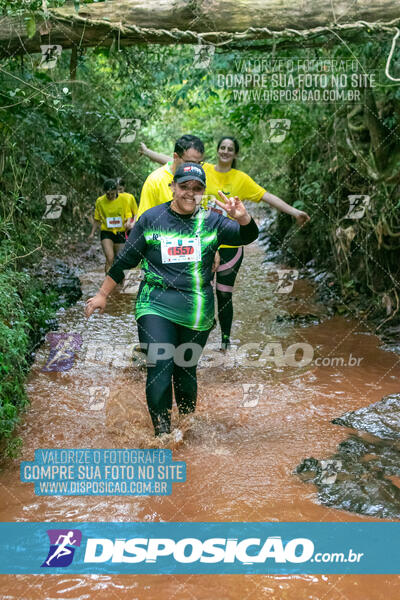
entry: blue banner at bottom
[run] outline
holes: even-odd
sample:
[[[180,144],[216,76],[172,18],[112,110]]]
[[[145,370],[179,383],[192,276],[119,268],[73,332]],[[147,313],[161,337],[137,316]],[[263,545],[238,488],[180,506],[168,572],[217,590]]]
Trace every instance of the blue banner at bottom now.
[[[369,523],[267,523],[263,522],[217,523],[155,523],[69,522],[63,523],[0,523],[0,573],[5,574],[255,574],[400,574],[400,522]]]

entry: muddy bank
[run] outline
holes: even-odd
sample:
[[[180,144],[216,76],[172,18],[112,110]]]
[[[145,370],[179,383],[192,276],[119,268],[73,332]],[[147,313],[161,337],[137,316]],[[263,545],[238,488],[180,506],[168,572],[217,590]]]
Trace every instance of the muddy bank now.
[[[75,303],[82,295],[81,284],[75,268],[60,259],[45,257],[34,273],[34,277],[38,278],[46,289],[57,294],[57,304],[61,307],[67,308]]]
[[[82,294],[81,284],[75,269],[64,261],[60,259],[56,258],[45,257],[38,266],[29,271],[30,276],[39,282],[43,294],[52,296],[52,308],[54,312],[54,316],[47,319],[43,325],[36,329],[32,329],[30,333],[31,343],[28,359],[30,363],[34,360],[36,350],[44,342],[46,334],[50,331],[58,330],[58,321],[56,314],[60,309],[63,311],[74,304],[81,298]]]
[[[274,223],[274,217],[272,213],[265,217],[260,217],[259,222],[260,233],[258,242],[263,246],[267,261],[285,264],[293,257],[293,265],[298,265],[294,269],[297,273],[296,277],[307,280],[312,282],[314,287],[315,300],[325,306],[325,316],[341,315],[347,318],[354,318],[367,323],[371,331],[380,338],[384,350],[400,354],[400,314],[384,293],[381,298],[381,311],[378,306],[374,306],[372,298],[361,294],[353,290],[349,297],[345,298],[336,274],[330,271],[328,265],[321,264],[314,258],[306,263],[299,266],[296,254],[290,249],[283,247],[277,249],[276,239],[271,232],[271,227]],[[292,321],[294,325],[305,326],[316,323],[316,315],[307,315],[302,320],[292,314]]]

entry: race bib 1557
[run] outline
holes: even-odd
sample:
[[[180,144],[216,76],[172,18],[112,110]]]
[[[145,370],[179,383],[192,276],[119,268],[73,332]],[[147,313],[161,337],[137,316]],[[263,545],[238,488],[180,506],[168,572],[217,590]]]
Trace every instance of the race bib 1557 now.
[[[200,239],[197,237],[192,237],[174,238],[166,236],[161,239],[161,249],[162,263],[193,262],[197,262],[201,260],[201,248]]]

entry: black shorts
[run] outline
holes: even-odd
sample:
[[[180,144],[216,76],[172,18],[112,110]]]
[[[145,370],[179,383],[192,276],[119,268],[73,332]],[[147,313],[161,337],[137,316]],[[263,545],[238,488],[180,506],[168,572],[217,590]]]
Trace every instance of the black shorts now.
[[[116,244],[124,244],[126,240],[125,236],[125,232],[117,232],[115,235],[114,233],[110,231],[102,230],[100,234],[100,238],[101,240],[106,239],[110,239]]]

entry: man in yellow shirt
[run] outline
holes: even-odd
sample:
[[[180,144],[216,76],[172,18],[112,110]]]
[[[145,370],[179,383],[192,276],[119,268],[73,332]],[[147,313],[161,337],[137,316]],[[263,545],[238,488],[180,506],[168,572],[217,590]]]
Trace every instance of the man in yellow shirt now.
[[[170,186],[177,167],[185,162],[201,163],[204,153],[204,144],[198,137],[191,135],[184,135],[176,141],[172,161],[168,162],[150,174],[147,178],[142,189],[137,219],[148,209],[158,205],[172,200],[172,192]],[[142,144],[142,153],[153,158],[149,153],[144,151],[144,147]]]
[[[91,232],[88,239],[92,239],[96,230],[100,223],[101,231],[100,236],[102,248],[106,259],[105,270],[106,272],[110,269],[115,257],[122,248],[125,242],[125,228],[128,221],[133,216],[129,199],[118,194],[116,181],[112,179],[105,180],[103,189],[105,194],[96,200],[94,220]]]

